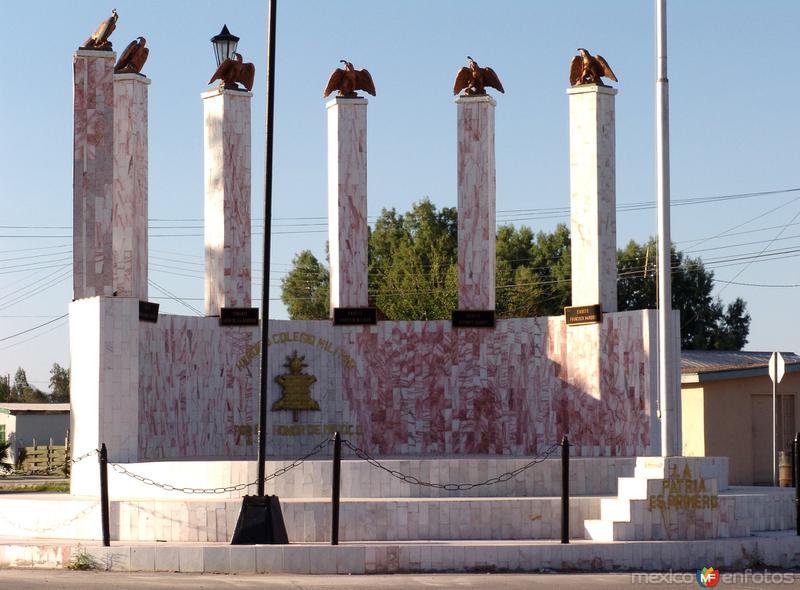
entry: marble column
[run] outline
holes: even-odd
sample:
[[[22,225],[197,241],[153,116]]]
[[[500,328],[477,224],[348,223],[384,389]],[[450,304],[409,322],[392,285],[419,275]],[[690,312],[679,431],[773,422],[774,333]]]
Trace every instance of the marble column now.
[[[496,231],[495,227],[496,191],[495,146],[495,101],[487,95],[457,97],[458,125],[457,135],[458,149],[457,167],[458,171],[458,259],[459,273],[458,300],[459,310],[493,310],[495,306],[495,267]]]
[[[119,297],[134,297],[147,301],[148,293],[148,88],[151,80],[137,73],[114,74],[114,137],[113,172],[114,182],[112,215],[114,275],[114,289]]]
[[[367,100],[363,98],[337,98],[329,101],[326,105],[328,116],[328,215],[330,270],[330,312],[332,317],[334,307],[368,307],[368,252],[367,191]]]
[[[615,164],[615,101],[616,89],[594,85],[585,85],[568,89],[570,134],[571,238],[572,306],[600,304],[603,313],[617,311],[616,225]]]
[[[77,50],[73,57],[74,108],[73,195],[73,299],[98,296],[111,296],[113,292],[112,216],[113,186],[113,69],[117,55],[111,51]]]
[[[251,307],[251,301],[251,103],[252,92],[216,89],[202,94],[204,108],[205,236],[205,315],[218,316],[222,307]]]

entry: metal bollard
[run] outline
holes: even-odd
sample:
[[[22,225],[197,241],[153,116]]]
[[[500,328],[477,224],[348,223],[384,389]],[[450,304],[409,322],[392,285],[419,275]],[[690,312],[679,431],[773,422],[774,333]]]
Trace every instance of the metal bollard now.
[[[335,432],[334,437],[333,471],[332,484],[332,516],[331,521],[332,525],[331,540],[331,545],[338,545],[339,539],[339,519],[340,497],[341,450],[341,437],[339,432]]]
[[[103,546],[107,547],[110,546],[110,533],[109,510],[108,480],[107,475],[107,452],[106,445],[103,443],[100,448],[99,456],[100,472],[100,493]]]
[[[571,446],[565,434],[561,442],[562,452],[562,485],[561,508],[561,544],[569,544],[569,447]]]

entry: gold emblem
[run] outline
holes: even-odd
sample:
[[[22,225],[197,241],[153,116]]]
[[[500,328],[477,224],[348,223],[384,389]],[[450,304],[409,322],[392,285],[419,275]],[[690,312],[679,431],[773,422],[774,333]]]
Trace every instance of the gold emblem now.
[[[300,410],[320,410],[318,402],[310,397],[310,388],[317,380],[315,376],[303,373],[303,368],[309,366],[304,361],[305,356],[299,356],[296,350],[292,355],[287,357],[287,362],[283,365],[289,369],[289,373],[277,376],[274,380],[283,388],[283,396],[272,405],[272,411],[291,410],[293,414],[293,421],[297,423]]]

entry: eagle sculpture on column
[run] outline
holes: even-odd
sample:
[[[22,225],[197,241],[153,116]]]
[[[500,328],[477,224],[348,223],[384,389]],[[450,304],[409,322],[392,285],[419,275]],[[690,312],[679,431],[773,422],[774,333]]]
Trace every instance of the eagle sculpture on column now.
[[[344,60],[339,61],[345,64],[345,69],[337,68],[331,75],[323,93],[323,97],[328,97],[333,91],[338,91],[337,97],[354,98],[358,97],[356,90],[362,90],[376,97],[376,91],[374,83],[370,73],[366,69],[356,70],[351,62]]]
[[[601,79],[603,76],[614,81],[619,81],[604,58],[600,55],[592,56],[586,49],[580,48],[576,51],[581,55],[572,57],[570,68],[570,82],[571,86],[594,84],[602,86],[606,86]]]
[[[251,63],[244,63],[241,54],[235,53],[235,60],[227,59],[221,63],[208,83],[210,84],[217,80],[222,80],[220,88],[238,89],[237,83],[242,83],[248,92],[252,90],[255,73],[255,66]]]
[[[504,89],[497,75],[492,68],[488,67],[481,68],[470,56],[467,56],[469,67],[463,67],[458,70],[454,85],[453,94],[456,95],[463,90],[465,95],[469,96],[482,95],[486,95],[485,87],[490,87],[494,88],[504,94]]]
[[[112,15],[101,23],[95,31],[78,49],[101,50],[112,50],[112,43],[108,40],[111,34],[115,29],[118,18],[118,14],[116,9],[112,9]]]
[[[121,55],[114,69],[114,73],[134,73],[139,74],[149,55],[149,49],[145,47],[146,39],[143,37],[139,37],[128,45]]]

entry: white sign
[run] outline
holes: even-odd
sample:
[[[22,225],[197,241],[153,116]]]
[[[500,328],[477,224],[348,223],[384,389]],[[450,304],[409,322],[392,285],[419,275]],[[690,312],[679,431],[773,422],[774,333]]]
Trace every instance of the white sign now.
[[[779,383],[784,375],[785,371],[785,362],[780,352],[773,352],[770,358],[769,365],[769,376],[774,383]]]

